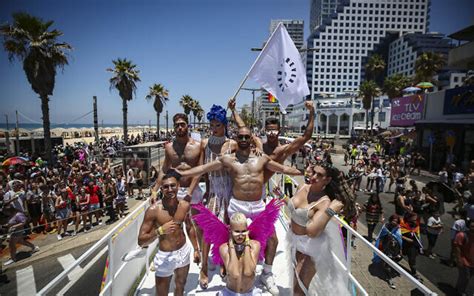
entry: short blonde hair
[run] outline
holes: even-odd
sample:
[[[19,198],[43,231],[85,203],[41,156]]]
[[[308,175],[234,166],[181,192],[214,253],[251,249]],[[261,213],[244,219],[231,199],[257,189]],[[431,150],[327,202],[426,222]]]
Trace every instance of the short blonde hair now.
[[[243,223],[247,224],[247,220],[245,215],[243,213],[237,212],[230,217],[230,223],[236,224],[240,224]]]

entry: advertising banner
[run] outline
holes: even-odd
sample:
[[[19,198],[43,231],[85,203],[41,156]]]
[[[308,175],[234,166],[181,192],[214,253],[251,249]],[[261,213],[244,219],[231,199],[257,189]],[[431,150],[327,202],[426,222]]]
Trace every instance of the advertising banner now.
[[[474,86],[468,86],[464,87],[460,87],[446,90],[445,95],[443,113],[444,115],[465,114],[470,114],[474,113]]]
[[[397,98],[393,99],[391,105],[391,113],[390,126],[404,127],[409,126],[414,126],[416,121],[421,120],[422,118],[424,107],[424,103],[425,95],[413,95],[411,96]]]

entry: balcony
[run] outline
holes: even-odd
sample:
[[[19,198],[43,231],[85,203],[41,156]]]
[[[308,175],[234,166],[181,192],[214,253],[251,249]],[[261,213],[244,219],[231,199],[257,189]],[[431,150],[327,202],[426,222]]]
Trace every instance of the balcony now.
[[[474,41],[472,41],[455,48],[451,49],[449,53],[448,65],[453,68],[468,69],[474,67]]]

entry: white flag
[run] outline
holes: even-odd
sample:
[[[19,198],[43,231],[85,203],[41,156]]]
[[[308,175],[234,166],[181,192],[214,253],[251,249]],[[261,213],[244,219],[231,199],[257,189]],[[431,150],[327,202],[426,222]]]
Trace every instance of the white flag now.
[[[280,106],[284,109],[290,104],[298,103],[306,96],[310,94],[307,82],[305,68],[301,60],[300,54],[283,24],[280,22],[275,31],[260,54],[249,73],[249,77],[253,79],[274,96],[278,99]]]

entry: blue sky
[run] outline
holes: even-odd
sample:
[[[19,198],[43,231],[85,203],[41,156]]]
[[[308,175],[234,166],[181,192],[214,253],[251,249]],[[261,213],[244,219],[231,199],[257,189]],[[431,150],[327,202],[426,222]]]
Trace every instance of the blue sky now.
[[[119,57],[131,59],[138,67],[142,81],[138,84],[136,99],[129,103],[129,124],[156,122],[156,116],[151,104],[145,100],[148,89],[153,83],[162,83],[170,91],[170,101],[166,107],[171,114],[183,111],[178,102],[180,97],[187,94],[200,101],[204,109],[208,110],[212,104],[224,104],[235,91],[257,56],[250,48],[259,47],[269,35],[269,24],[272,19],[301,19],[305,21],[305,39],[308,35],[309,13],[310,0],[243,0],[239,1],[207,0],[93,1],[9,0],[0,2],[0,23],[11,22],[11,13],[19,11],[24,11],[47,20],[55,20],[54,27],[65,33],[60,40],[70,43],[74,48],[70,55],[70,64],[56,76],[56,86],[50,102],[50,118],[53,123],[67,123],[92,109],[92,96],[98,96],[99,119],[107,123],[122,123],[121,100],[117,92],[109,90],[110,73],[105,70],[112,66],[112,60]],[[32,90],[18,61],[10,63],[4,50],[0,50],[0,95],[2,122],[6,112],[12,122],[15,110],[19,110],[33,120],[41,122],[40,100]],[[430,31],[449,34],[474,22],[474,0],[432,0]],[[238,97],[238,105],[250,102],[252,94],[243,90]],[[91,115],[75,123],[92,123]],[[250,80],[245,87],[257,87]],[[27,120],[21,119],[25,123],[32,123]]]

